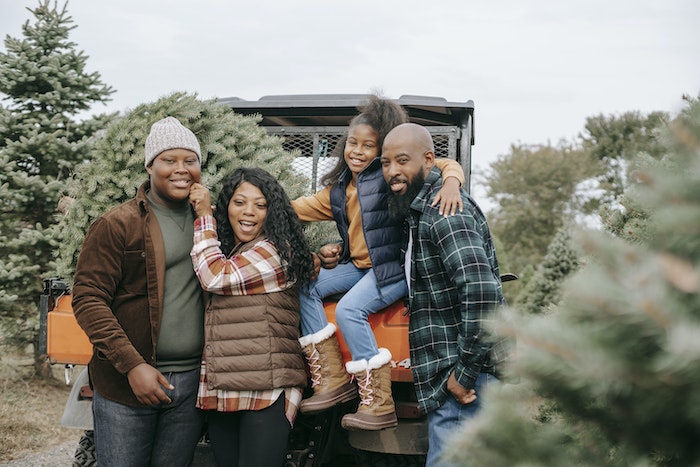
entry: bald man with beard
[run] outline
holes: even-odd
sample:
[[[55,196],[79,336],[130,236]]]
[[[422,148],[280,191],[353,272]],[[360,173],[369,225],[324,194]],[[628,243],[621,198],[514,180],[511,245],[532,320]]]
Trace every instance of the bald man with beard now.
[[[405,220],[407,227],[405,258],[406,279],[409,285],[409,338],[413,376],[420,409],[427,414],[429,431],[428,467],[453,465],[443,457],[447,441],[461,423],[475,415],[480,407],[479,395],[485,386],[496,382],[509,348],[507,341],[493,339],[486,331],[485,324],[504,301],[494,244],[484,215],[474,200],[462,189],[463,210],[452,216],[443,216],[432,203],[443,182],[440,171],[436,168],[433,140],[425,127],[411,123],[396,126],[385,138],[381,158],[384,177],[390,188],[389,211],[393,217]]]

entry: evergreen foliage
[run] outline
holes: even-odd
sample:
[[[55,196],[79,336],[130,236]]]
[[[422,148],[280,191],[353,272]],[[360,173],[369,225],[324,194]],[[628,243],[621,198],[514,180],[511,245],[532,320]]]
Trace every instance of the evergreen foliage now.
[[[549,246],[543,262],[537,269],[534,275],[523,290],[518,296],[517,307],[527,313],[543,313],[558,303],[561,297],[561,288],[565,279],[578,269],[580,252],[573,247],[569,226],[563,226],[556,234]]]
[[[596,164],[591,162],[589,154],[565,145],[555,146],[536,145],[532,146],[511,146],[511,153],[500,157],[490,165],[489,173],[485,176],[487,196],[498,204],[497,212],[491,213],[489,222],[493,232],[507,248],[513,273],[522,276],[527,266],[539,264],[546,253],[547,248],[558,229],[567,223],[581,211],[586,201],[578,189],[581,182],[593,176],[598,169]]]
[[[648,218],[648,207],[643,205],[637,191],[637,184],[632,184],[619,196],[618,203],[603,206],[601,210],[601,216],[604,228],[615,236],[622,238],[633,243],[648,243],[650,233],[647,226]],[[646,154],[642,153],[629,165],[630,177],[634,178],[634,174],[644,173],[648,171],[654,171],[665,163],[652,158]]]
[[[629,171],[627,164],[642,152],[655,160],[663,155],[664,148],[658,141],[658,132],[667,124],[669,116],[664,112],[653,112],[646,114],[636,111],[632,111],[617,115],[604,116],[600,115],[587,118],[584,133],[581,137],[583,147],[590,152],[594,160],[599,161],[605,169],[597,178],[602,192],[601,196],[597,201],[601,206],[614,205],[629,184]]]
[[[79,116],[95,104],[107,102],[113,90],[101,82],[100,74],[86,71],[87,56],[76,50],[76,44],[69,40],[72,20],[66,10],[46,0],[30,11],[34,19],[22,25],[22,38],[4,37],[5,51],[0,53],[0,161],[3,165],[0,181],[3,195],[0,208],[0,320],[6,341],[21,345],[29,342],[37,322],[37,307],[41,290],[41,280],[49,269],[52,248],[49,231],[56,220],[58,202],[75,164],[89,157],[89,137],[114,116],[104,114],[80,121]]]
[[[619,237],[635,243],[647,243],[651,241],[651,232],[648,227],[649,214],[650,206],[644,204],[645,197],[638,194],[638,187],[644,184],[638,179],[647,173],[662,170],[670,164],[676,164],[672,158],[661,158],[658,147],[662,145],[663,139],[670,145],[676,144],[666,136],[659,139],[649,151],[640,151],[638,157],[631,162],[629,170],[629,177],[633,182],[636,178],[637,183],[629,186],[625,193],[620,196],[619,206],[605,206],[601,213],[604,223],[604,227],[613,234]],[[689,106],[684,111],[683,117],[691,121],[693,117],[688,113],[693,107],[697,100],[687,96],[683,96]]]
[[[501,274],[511,273],[512,268],[508,250],[504,249],[503,244],[497,236],[493,235],[493,239],[494,245],[497,255],[499,266],[499,270]],[[518,284],[519,281],[510,282],[508,286],[504,288],[504,295],[508,303],[514,302],[517,295],[515,293],[518,289],[517,287],[513,287],[513,285]],[[519,275],[517,279],[521,279]]]
[[[72,204],[55,231],[55,237],[60,243],[57,275],[70,280],[87,229],[93,220],[108,210],[133,197],[139,185],[149,179],[144,164],[144,150],[145,140],[153,123],[167,116],[175,117],[196,134],[202,149],[202,183],[211,188],[213,203],[225,177],[239,166],[255,166],[264,168],[276,177],[285,188],[291,199],[303,194],[308,185],[308,179],[292,170],[292,161],[297,154],[283,150],[281,138],[269,135],[258,124],[261,118],[243,116],[233,112],[231,108],[212,100],[202,100],[192,93],[176,92],[152,102],[140,105],[106,128],[105,133],[95,140],[92,160],[82,163],[77,169],[77,176],[70,182]]]
[[[632,243],[604,232],[588,233],[579,239],[589,262],[567,282],[562,301],[552,313],[528,316],[512,313],[495,327],[497,332],[518,337],[518,356],[510,369],[520,377],[520,383],[487,392],[484,410],[474,423],[466,424],[454,440],[454,453],[463,465],[488,466],[540,466],[563,465],[604,466],[687,466],[700,464],[700,243],[700,104],[695,100],[669,126],[660,142],[665,147],[661,165],[635,172],[635,190],[627,190],[627,195],[647,216],[638,226],[647,232]]]

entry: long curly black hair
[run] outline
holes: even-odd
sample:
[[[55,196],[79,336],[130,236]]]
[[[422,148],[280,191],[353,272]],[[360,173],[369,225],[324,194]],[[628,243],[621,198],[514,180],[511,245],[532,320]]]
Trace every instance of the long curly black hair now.
[[[358,108],[360,113],[351,120],[349,124],[349,128],[362,124],[368,125],[374,129],[377,134],[378,138],[377,144],[379,149],[379,157],[381,154],[381,148],[386,134],[392,129],[400,124],[409,122],[408,113],[398,104],[392,100],[374,94],[369,96],[368,101]],[[344,170],[348,167],[344,157],[344,150],[347,139],[347,134],[338,142],[333,151],[332,156],[338,158],[338,162],[335,167],[321,178],[320,182],[322,186],[332,185],[338,181]]]
[[[287,280],[304,284],[309,282],[314,271],[313,261],[310,248],[304,235],[301,223],[296,214],[284,189],[270,173],[260,168],[238,168],[225,181],[217,200],[216,209],[214,214],[217,224],[217,232],[223,254],[228,256],[235,246],[233,230],[228,218],[228,209],[229,203],[236,189],[244,182],[250,183],[260,189],[267,201],[267,213],[263,226],[263,231],[267,237],[276,247],[282,259],[287,266]]]

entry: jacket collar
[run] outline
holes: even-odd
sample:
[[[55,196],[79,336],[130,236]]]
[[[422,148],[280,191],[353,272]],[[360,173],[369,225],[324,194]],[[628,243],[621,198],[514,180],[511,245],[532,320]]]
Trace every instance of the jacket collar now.
[[[139,207],[145,212],[148,212],[150,208],[147,196],[147,193],[150,189],[150,180],[147,180],[141,184],[138,188],[135,197]]]
[[[359,173],[358,178],[363,177],[366,173],[373,172],[381,163],[379,157],[376,157]],[[352,179],[352,173],[349,168],[346,167],[339,178],[339,181],[346,185],[350,183]]]

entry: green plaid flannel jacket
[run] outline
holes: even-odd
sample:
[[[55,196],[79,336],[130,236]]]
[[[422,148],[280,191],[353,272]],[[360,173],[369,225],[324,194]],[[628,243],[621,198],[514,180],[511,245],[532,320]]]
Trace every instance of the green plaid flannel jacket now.
[[[444,218],[431,203],[442,185],[441,173],[435,166],[427,177],[424,187],[411,204],[411,214],[407,220],[413,239],[411,265],[409,303],[410,317],[409,334],[411,365],[419,403],[422,411],[426,413],[439,407],[450,396],[446,386],[449,375],[454,371],[457,381],[466,388],[472,388],[480,372],[498,374],[497,363],[505,358],[508,350],[506,343],[491,340],[484,329],[484,322],[491,318],[497,307],[504,302],[495,249],[485,217],[473,199],[463,189],[462,196],[464,211]]]

